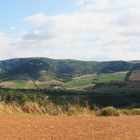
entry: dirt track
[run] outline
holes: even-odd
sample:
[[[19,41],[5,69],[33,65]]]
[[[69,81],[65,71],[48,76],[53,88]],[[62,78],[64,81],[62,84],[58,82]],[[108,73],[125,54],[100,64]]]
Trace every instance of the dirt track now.
[[[127,117],[75,117],[53,117],[41,116],[19,115],[12,115],[0,114],[0,140],[140,140],[140,118],[139,116]]]

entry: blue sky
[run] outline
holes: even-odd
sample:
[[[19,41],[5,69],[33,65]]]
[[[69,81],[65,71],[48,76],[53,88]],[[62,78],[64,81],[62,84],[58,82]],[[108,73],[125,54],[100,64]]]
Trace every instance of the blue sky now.
[[[25,27],[28,28],[29,28],[29,23],[27,27],[27,25],[19,21],[26,17],[30,15],[32,15],[41,12],[48,15],[55,15],[61,13],[70,13],[75,11],[76,10],[77,10],[74,4],[74,1],[72,0],[38,0],[40,1],[32,0],[2,0],[4,1],[0,1],[0,16],[1,20],[0,25],[0,29],[5,31],[8,33],[9,33],[8,28],[13,27],[15,27],[21,29]]]
[[[0,59],[6,59],[20,57],[46,57],[64,59],[97,60],[133,60],[140,59],[140,18],[140,0],[72,0],[13,0],[4,0],[0,2],[0,20],[1,18],[0,27]]]

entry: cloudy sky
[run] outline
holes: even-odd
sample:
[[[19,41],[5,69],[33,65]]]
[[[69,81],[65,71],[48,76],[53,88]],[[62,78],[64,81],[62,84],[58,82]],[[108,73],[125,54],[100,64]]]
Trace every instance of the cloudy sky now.
[[[6,59],[20,57],[38,57],[61,58],[87,60],[140,60],[140,0],[38,0],[4,0],[0,2],[0,59]]]

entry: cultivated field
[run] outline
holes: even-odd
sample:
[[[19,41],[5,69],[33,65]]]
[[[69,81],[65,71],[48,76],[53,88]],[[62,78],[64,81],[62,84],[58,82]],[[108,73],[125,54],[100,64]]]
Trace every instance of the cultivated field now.
[[[74,78],[70,81],[64,84],[64,87],[70,89],[76,89],[80,88],[81,89],[86,87],[87,86],[93,86],[97,84],[102,83],[106,84],[111,82],[112,81],[122,81],[124,80],[127,73],[128,72],[117,72],[113,73],[105,73],[95,74],[84,76]]]
[[[134,70],[131,74],[129,78],[129,80],[134,81],[140,81],[140,70]]]
[[[54,117],[47,116],[19,115],[14,115],[0,114],[0,139],[3,140],[140,140],[140,132],[139,134],[140,126],[140,117],[138,116],[134,116],[128,117],[124,116],[118,117],[106,117],[84,116],[79,116],[81,117],[73,116],[64,116],[58,117],[60,116]]]

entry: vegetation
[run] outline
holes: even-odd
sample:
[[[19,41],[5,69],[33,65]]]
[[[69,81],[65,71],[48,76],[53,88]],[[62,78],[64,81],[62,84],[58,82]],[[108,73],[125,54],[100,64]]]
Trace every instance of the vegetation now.
[[[117,72],[115,73],[105,73],[97,74],[97,73],[90,75],[84,76],[77,78],[74,79],[69,82],[67,82],[64,86],[65,88],[69,88],[73,89],[77,88],[81,88],[90,85],[88,86],[92,85],[104,83],[110,83],[112,81],[123,81],[125,79],[127,72]]]
[[[0,110],[3,112],[7,112],[8,108],[11,112],[30,113],[57,115],[65,114],[70,115],[76,115],[93,112],[97,115],[102,116],[111,116],[128,115],[139,114],[140,102],[140,81],[129,81],[129,78],[135,70],[139,71],[139,62],[109,61],[111,62],[99,62],[89,61],[89,62],[73,60],[56,60],[45,58],[25,58],[23,59],[15,59],[3,61],[0,62],[0,103]],[[98,110],[95,105],[99,106]]]
[[[140,81],[114,81],[116,82],[112,82],[107,84],[101,84],[97,85],[94,89],[94,92],[99,93],[103,93],[101,94],[105,93],[103,94],[109,93],[107,94],[121,95],[123,100],[123,95],[129,95],[127,96],[131,95],[133,99],[134,97],[135,99],[136,93],[138,96],[140,92],[140,88],[139,84],[140,86]],[[138,98],[139,100],[139,97]]]
[[[108,116],[113,115],[117,116],[117,113],[119,112],[118,116],[119,115],[134,115],[132,114],[138,115],[140,106],[139,101],[140,97],[139,93],[137,94],[106,94],[87,92],[72,91],[66,90],[45,91],[31,90],[15,90],[1,89],[0,92],[0,111],[3,112],[7,112],[28,113],[39,114],[60,115],[65,114],[70,115],[91,114],[94,112],[95,115],[104,116]],[[109,106],[113,106],[119,108],[119,110],[112,107],[107,107]],[[99,105],[99,108],[95,107],[95,105]],[[125,109],[128,108],[127,110]]]
[[[120,116],[120,115],[119,111],[115,108],[111,106],[109,107],[104,108],[100,109],[97,109],[96,114],[98,116]]]
[[[128,71],[131,67],[132,63],[121,61],[100,62],[91,61],[87,61],[67,60],[55,60],[47,58],[24,58],[22,59],[14,59],[3,61],[0,62],[0,70],[1,68],[0,75],[0,80],[3,81],[23,80],[32,80],[32,81],[36,80],[43,81],[41,80],[48,81],[54,79],[52,80],[68,81],[72,78],[84,75],[98,73],[108,73],[124,71]]]
[[[140,109],[139,108],[136,108],[132,109],[125,109],[121,110],[121,113],[125,115],[140,115]]]
[[[128,115],[126,116],[133,115],[140,115],[140,109],[137,108],[136,110],[136,108],[132,109],[119,109],[112,106],[108,106],[110,107],[101,108],[95,107],[95,115],[98,116],[115,116]]]
[[[51,102],[46,102],[46,104],[41,105],[41,104],[34,102],[25,102],[24,104],[20,104],[15,102],[9,104],[2,102],[0,102],[0,113],[13,113],[24,114],[22,113],[31,114],[38,114],[55,115],[71,115],[69,116],[76,115],[87,115],[104,116],[113,116],[130,115],[140,115],[140,109],[118,109],[111,106],[102,108],[97,108],[97,107],[92,110],[88,108],[84,108],[77,105],[75,106],[71,105],[65,106],[61,106],[59,105],[57,106]]]
[[[72,89],[78,89],[78,88],[82,89],[88,87],[96,85],[94,84],[105,83],[109,83],[114,80],[115,81],[122,81],[124,80],[127,73],[128,72],[117,72],[115,73],[103,73],[97,74],[97,73],[90,75],[85,75],[80,77],[76,77],[71,80],[71,81],[63,83],[63,82],[57,80],[43,81],[39,81],[23,80],[19,80],[7,81],[0,83],[0,86],[3,87],[7,88],[22,89],[22,88],[27,89],[38,88],[34,85],[36,84],[39,87],[43,89],[46,88],[56,87]]]

